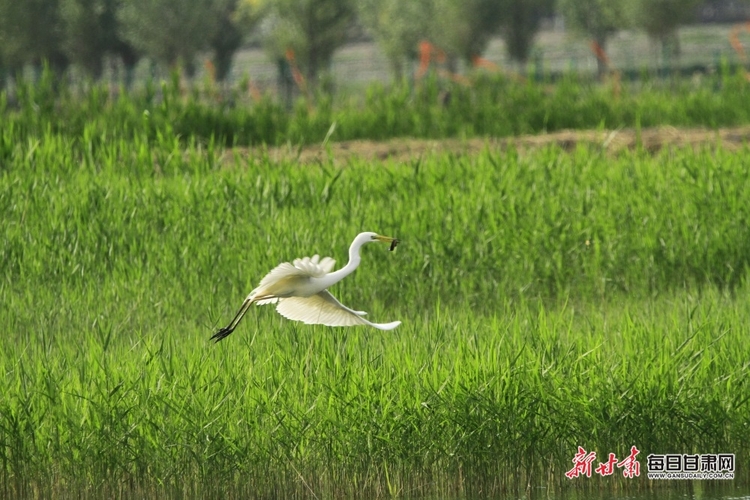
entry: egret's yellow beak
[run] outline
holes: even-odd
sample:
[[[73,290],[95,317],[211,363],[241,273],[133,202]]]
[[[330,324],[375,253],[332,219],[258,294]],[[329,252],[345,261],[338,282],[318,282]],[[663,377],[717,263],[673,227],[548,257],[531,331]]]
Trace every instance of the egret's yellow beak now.
[[[379,241],[385,243],[390,243],[390,251],[393,251],[395,248],[400,242],[401,241],[395,238],[384,236],[378,235],[374,237],[374,238]]]

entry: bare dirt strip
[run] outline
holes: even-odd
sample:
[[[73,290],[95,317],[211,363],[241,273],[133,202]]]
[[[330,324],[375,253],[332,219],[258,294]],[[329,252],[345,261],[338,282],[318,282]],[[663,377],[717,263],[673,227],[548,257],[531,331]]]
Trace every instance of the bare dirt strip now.
[[[737,150],[750,144],[750,126],[716,129],[680,129],[672,127],[659,127],[637,131],[633,129],[577,131],[568,130],[551,133],[500,138],[448,139],[435,140],[400,138],[381,142],[362,140],[331,142],[327,146],[313,145],[301,148],[288,146],[270,148],[236,149],[229,154],[264,156],[276,161],[297,161],[301,164],[314,164],[329,160],[331,155],[335,163],[346,164],[350,159],[408,161],[438,153],[475,154],[485,149],[506,149],[512,146],[521,151],[555,145],[567,150],[573,150],[579,145],[599,147],[608,152],[615,153],[628,149],[632,150],[640,147],[649,152],[655,153],[665,148],[676,147],[692,147],[696,148],[719,145],[730,150]]]

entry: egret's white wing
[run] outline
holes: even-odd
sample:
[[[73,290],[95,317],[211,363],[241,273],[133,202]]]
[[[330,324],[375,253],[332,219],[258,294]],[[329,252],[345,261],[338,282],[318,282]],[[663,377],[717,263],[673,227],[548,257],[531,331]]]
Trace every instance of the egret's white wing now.
[[[391,330],[400,325],[400,321],[384,324],[371,323],[362,317],[366,313],[350,309],[342,304],[331,295],[326,289],[316,294],[308,297],[288,297],[279,299],[276,309],[283,316],[289,319],[303,322],[307,324],[321,324],[329,326],[344,326],[367,325],[383,330]]]
[[[256,290],[263,289],[281,281],[291,278],[309,276],[307,273],[287,262],[283,262],[277,266],[262,278]]]
[[[319,267],[327,274],[332,272],[336,262],[334,258],[328,257],[324,257],[320,262]]]
[[[299,259],[295,259],[293,263],[294,267],[306,273],[311,277],[321,278],[332,271],[335,264],[335,260],[329,257],[323,257],[321,261],[319,254],[312,257],[304,257]]]
[[[299,269],[290,263],[285,262],[280,264],[267,274],[260,282],[258,286],[249,294],[248,299],[252,299],[259,295],[259,300],[255,300],[256,305],[262,305],[272,303],[277,303],[279,295],[287,295],[300,281],[309,279],[311,275],[303,269]],[[260,298],[261,295],[268,298]]]

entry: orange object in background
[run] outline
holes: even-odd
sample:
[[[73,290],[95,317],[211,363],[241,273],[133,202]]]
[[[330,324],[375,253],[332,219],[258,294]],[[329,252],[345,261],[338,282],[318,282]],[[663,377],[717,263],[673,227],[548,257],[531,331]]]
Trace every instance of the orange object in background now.
[[[750,76],[744,66],[747,62],[747,56],[745,52],[744,47],[739,37],[740,34],[743,28],[750,33],[750,22],[734,26],[729,35],[729,40],[730,44],[740,58],[742,70],[746,79],[750,82]]]
[[[421,79],[425,75],[429,69],[430,62],[432,49],[432,44],[425,40],[419,43],[419,54],[420,64],[415,75],[417,79]]]
[[[421,78],[426,74],[429,69],[429,66],[433,58],[439,64],[444,64],[447,58],[445,52],[432,44],[428,41],[424,40],[419,44],[420,64],[415,77]]]
[[[285,57],[289,63],[293,79],[301,91],[306,94],[307,92],[306,82],[304,77],[300,71],[296,64],[294,51],[290,48],[288,48],[285,53]]]
[[[257,101],[260,101],[262,97],[260,90],[257,85],[253,82],[252,81],[248,81],[248,92],[253,99]]]
[[[750,22],[734,26],[729,35],[730,44],[735,51],[739,56],[743,63],[746,63],[747,57],[742,43],[739,38],[739,35],[743,28],[750,33]]]
[[[216,71],[215,66],[212,60],[210,59],[206,59],[204,65],[204,67],[209,77],[212,84],[216,82]]]
[[[447,57],[445,52],[424,39],[419,45],[419,54],[420,64],[415,74],[415,78],[418,80],[424,77],[429,70],[432,60],[439,64],[445,64]],[[453,73],[444,69],[438,69],[438,74],[442,77],[446,78],[461,84],[470,85],[470,81],[465,77],[461,75]]]
[[[590,44],[591,49],[599,61],[600,60],[608,69],[610,66],[610,61],[605,51],[597,41],[592,40]]]
[[[590,47],[599,62],[600,61],[606,69],[605,81],[609,81],[612,88],[613,98],[618,99],[621,94],[621,78],[622,76],[620,71],[613,68],[610,60],[604,49],[595,39],[590,42]]]
[[[492,62],[477,55],[472,56],[472,63],[473,67],[478,68],[484,68],[492,71],[499,72],[501,68],[496,64]]]

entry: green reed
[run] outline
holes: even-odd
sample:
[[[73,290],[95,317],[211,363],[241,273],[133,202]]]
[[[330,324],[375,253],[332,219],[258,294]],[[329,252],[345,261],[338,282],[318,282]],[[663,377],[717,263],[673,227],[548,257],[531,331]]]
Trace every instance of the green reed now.
[[[468,495],[523,491],[527,485],[644,488],[646,479],[598,478],[573,482],[564,477],[577,446],[623,457],[632,445],[640,447],[643,472],[647,453],[736,453],[738,465],[750,459],[750,413],[747,268],[748,151],[673,149],[653,156],[640,151],[609,155],[591,146],[567,154],[555,147],[526,153],[487,150],[475,156],[435,155],[408,162],[351,162],[342,168],[326,161],[310,167],[226,153],[211,143],[165,135],[109,138],[90,129],[80,139],[54,132],[25,135],[15,128],[4,134],[0,197],[4,236],[0,244],[0,322],[7,332],[0,360],[0,490],[6,496],[74,494],[81,496],[312,497]],[[334,256],[342,266],[350,240],[361,230],[373,230],[403,239],[395,253],[372,244],[364,249],[361,269],[331,290],[342,302],[368,311],[374,321],[404,321],[394,332],[309,326],[284,320],[269,307],[253,308],[238,331],[217,346],[207,342],[214,329],[228,321],[245,295],[276,263],[314,253]],[[735,481],[746,485],[749,479],[743,467]]]
[[[476,73],[463,84],[428,77],[420,81],[405,81],[386,86],[375,84],[335,95],[322,94],[298,99],[287,106],[270,95],[251,97],[243,86],[221,91],[209,85],[186,86],[177,75],[161,83],[150,81],[140,90],[112,89],[93,84],[81,89],[56,81],[52,72],[45,72],[37,83],[19,82],[12,96],[0,92],[0,115],[4,116],[5,125],[35,136],[51,131],[89,143],[89,138],[159,141],[160,137],[178,136],[183,143],[191,140],[210,141],[223,146],[301,144],[318,143],[325,138],[332,124],[337,124],[331,140],[369,139],[380,140],[402,136],[433,138],[489,136],[496,137],[574,129],[670,126],[715,127],[743,125],[750,121],[750,87],[744,73],[723,67],[715,74],[687,80],[621,82],[614,77],[603,85],[572,74],[554,84]],[[0,154],[11,145],[0,135]]]

